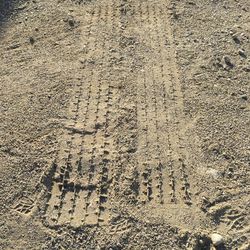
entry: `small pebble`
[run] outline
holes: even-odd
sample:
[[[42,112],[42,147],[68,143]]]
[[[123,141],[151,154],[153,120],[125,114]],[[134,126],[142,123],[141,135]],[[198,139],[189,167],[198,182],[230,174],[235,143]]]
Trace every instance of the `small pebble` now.
[[[247,101],[248,98],[247,95],[243,94],[245,95],[241,95],[240,98],[246,101]]]
[[[228,67],[233,67],[234,65],[231,61],[231,60],[228,56],[224,56],[224,59],[223,57],[225,64],[226,62],[226,65],[230,66]]]
[[[241,43],[240,40],[236,34],[233,34],[232,37],[234,41],[236,44],[240,44]]]
[[[243,71],[248,72],[250,72],[250,67],[246,67],[248,66],[244,67],[243,66]]]
[[[33,37],[31,37],[29,38],[30,44],[34,44],[35,41]]]
[[[75,24],[73,19],[69,19],[68,22],[71,27],[75,26],[73,25]]]
[[[212,242],[214,246],[218,246],[222,244],[223,242],[223,238],[220,234],[214,233],[210,236]]]
[[[240,49],[238,53],[239,53],[239,55],[245,58],[246,58],[246,55],[244,50],[242,49]]]

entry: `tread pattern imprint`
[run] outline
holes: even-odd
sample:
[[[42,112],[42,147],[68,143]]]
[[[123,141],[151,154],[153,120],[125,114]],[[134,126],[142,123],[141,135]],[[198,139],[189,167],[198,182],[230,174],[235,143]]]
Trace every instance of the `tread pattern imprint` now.
[[[192,201],[188,174],[189,170],[187,151],[184,145],[184,137],[182,133],[183,119],[183,100],[176,62],[173,37],[168,18],[168,1],[124,1],[106,0],[83,6],[87,9],[83,25],[80,26],[81,33],[80,42],[84,50],[81,72],[82,76],[76,82],[72,91],[72,96],[69,106],[68,117],[62,133],[58,138],[59,146],[56,158],[51,167],[51,186],[46,194],[45,221],[49,226],[68,225],[75,227],[87,225],[107,225],[111,217],[112,200],[120,196],[132,195],[136,202],[141,204],[152,203],[157,206],[183,203],[191,205]]]
[[[191,168],[188,163],[188,152],[185,147],[184,123],[183,96],[178,71],[173,36],[168,16],[170,4],[166,1],[124,1],[123,12],[126,12],[121,19],[123,27],[123,35],[127,37],[131,35],[134,41],[134,48],[130,51],[135,62],[126,68],[128,73],[124,85],[121,108],[128,107],[126,123],[120,133],[120,150],[124,164],[122,172],[124,185],[119,191],[126,195],[130,195],[130,200],[144,204],[152,204],[154,208],[163,208],[168,204],[175,204],[192,205],[192,199],[189,174]],[[138,66],[136,72],[132,67]],[[128,55],[128,60],[133,61]],[[123,151],[125,143],[127,147]]]

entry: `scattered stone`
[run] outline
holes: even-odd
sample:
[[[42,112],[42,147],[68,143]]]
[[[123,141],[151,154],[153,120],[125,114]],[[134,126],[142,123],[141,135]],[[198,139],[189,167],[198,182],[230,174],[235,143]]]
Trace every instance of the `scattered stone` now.
[[[33,37],[29,37],[29,40],[30,44],[34,44],[35,41]]]
[[[69,26],[73,28],[74,27],[76,26],[76,22],[74,18],[72,17],[74,16],[70,16],[63,18],[63,20],[64,22],[69,24]]]
[[[86,59],[81,59],[83,58],[79,59],[79,60],[81,64],[85,64],[86,63]]]
[[[246,106],[241,106],[239,107],[241,110],[246,109]]]
[[[220,234],[216,233],[212,233],[210,237],[212,242],[214,246],[218,246],[222,244],[224,242],[223,238]]]
[[[237,35],[235,34],[233,34],[232,37],[233,39],[236,44],[240,44],[241,42]]]
[[[242,49],[240,49],[238,53],[239,53],[239,55],[245,58],[247,57],[245,51]]]
[[[71,27],[74,27],[75,23],[73,19],[69,19],[68,22]]]
[[[218,170],[211,168],[207,170],[206,173],[208,175],[214,178],[214,179],[218,179],[220,176],[220,174]]]
[[[248,66],[244,67],[243,66],[243,71],[248,72],[250,72],[250,67],[246,67]]]
[[[21,5],[16,7],[15,10],[20,11],[21,10],[25,10],[23,9],[27,8],[27,3],[25,3]]]
[[[241,94],[240,98],[246,101],[247,101],[248,98],[246,94],[242,95]]]
[[[175,12],[174,10],[171,14],[172,14],[173,19],[178,20],[180,15]]]
[[[8,50],[16,49],[20,47],[22,45],[20,44],[14,44],[10,45],[7,49]]]
[[[231,61],[231,60],[228,56],[224,56],[223,58],[226,65],[230,67],[230,68],[234,67],[234,65]]]

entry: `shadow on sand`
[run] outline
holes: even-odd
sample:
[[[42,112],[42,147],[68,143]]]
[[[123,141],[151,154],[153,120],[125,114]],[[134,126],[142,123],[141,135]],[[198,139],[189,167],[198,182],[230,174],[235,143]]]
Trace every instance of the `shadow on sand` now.
[[[4,23],[8,21],[9,17],[12,15],[16,5],[21,2],[25,2],[26,1],[18,0],[0,0],[0,28]]]

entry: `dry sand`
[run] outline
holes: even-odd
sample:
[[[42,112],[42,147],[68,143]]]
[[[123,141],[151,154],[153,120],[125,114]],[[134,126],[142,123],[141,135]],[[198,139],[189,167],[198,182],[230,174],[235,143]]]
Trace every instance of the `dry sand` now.
[[[0,249],[157,249],[250,249],[250,138],[249,92],[250,22],[250,0],[73,0],[13,1],[1,0],[0,45],[0,209]]]

